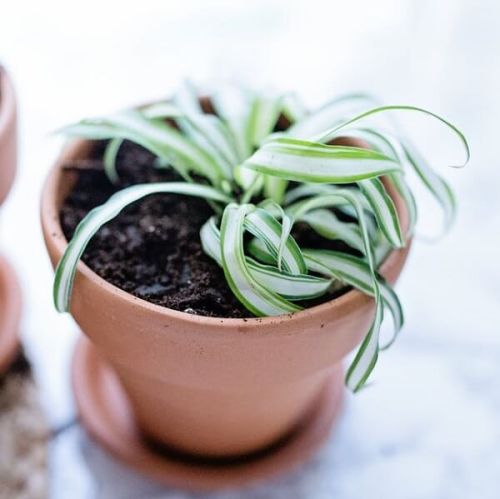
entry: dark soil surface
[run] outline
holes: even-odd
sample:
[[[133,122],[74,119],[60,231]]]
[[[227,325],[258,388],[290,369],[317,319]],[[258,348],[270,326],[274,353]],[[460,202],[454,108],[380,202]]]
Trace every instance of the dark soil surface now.
[[[253,316],[236,299],[227,284],[222,269],[203,252],[199,236],[199,231],[204,222],[213,214],[206,201],[186,196],[161,194],[149,196],[125,209],[120,215],[100,229],[88,246],[83,256],[84,262],[98,274],[109,282],[138,297],[168,308],[205,316],[242,318]],[[61,211],[62,228],[67,238],[71,238],[78,223],[91,209],[107,200],[114,192],[132,184],[163,181],[180,180],[171,170],[154,168],[155,157],[139,146],[125,141],[121,148],[117,160],[117,169],[120,179],[119,185],[113,187],[103,172],[102,158],[105,142],[97,142],[94,152],[88,160],[68,164],[65,168],[78,170],[78,179],[73,190],[66,200]],[[318,237],[307,228],[298,226],[295,235],[301,243],[306,243],[310,247],[332,247],[332,243]],[[304,305],[308,306],[332,299],[335,295],[331,294]]]

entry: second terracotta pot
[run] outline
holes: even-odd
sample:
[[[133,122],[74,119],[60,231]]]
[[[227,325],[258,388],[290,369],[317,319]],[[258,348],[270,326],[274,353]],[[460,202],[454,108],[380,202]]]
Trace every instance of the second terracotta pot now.
[[[17,122],[16,103],[14,91],[10,78],[4,68],[0,65],[0,205],[4,201],[12,185],[15,176],[17,161]]]
[[[244,319],[224,319],[201,317],[161,307],[135,297],[106,282],[81,262],[78,267],[71,303],[71,313],[98,351],[113,367],[130,399],[138,424],[144,433],[166,445],[191,454],[207,456],[233,456],[251,453],[273,443],[288,433],[311,408],[327,381],[346,355],[358,345],[367,331],[374,313],[374,301],[360,292],[353,290],[330,302],[290,315],[276,317]],[[53,266],[59,261],[67,245],[60,223],[60,207],[76,180],[73,172],[63,170],[63,165],[88,156],[91,143],[79,140],[64,152],[51,172],[44,188],[41,213],[44,236]],[[393,283],[401,271],[408,252],[407,248],[391,253],[381,268],[382,274]],[[403,201],[390,189],[405,228],[408,224]]]
[[[0,256],[0,377],[7,369],[20,351],[20,344],[18,328],[21,310],[21,294],[15,273],[6,260]],[[17,164],[17,132],[16,101],[13,87],[10,79],[4,68],[0,65],[0,205],[4,201],[12,185],[15,176]]]

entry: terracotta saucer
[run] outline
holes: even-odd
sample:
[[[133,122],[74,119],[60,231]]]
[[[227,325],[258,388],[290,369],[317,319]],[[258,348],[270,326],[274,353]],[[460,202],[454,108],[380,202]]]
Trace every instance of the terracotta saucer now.
[[[0,375],[7,370],[10,365],[15,359],[20,349],[19,330],[18,331],[21,309],[21,293],[15,272],[5,258],[0,255]]]
[[[90,435],[94,439],[113,455],[136,471],[148,476],[165,485],[198,491],[206,491],[236,487],[263,480],[276,475],[293,470],[309,458],[327,438],[340,413],[343,399],[343,378],[337,373],[331,379],[315,407],[286,439],[265,451],[251,457],[216,463],[210,461],[190,458],[164,449],[160,451],[156,450],[142,438],[136,425],[125,394],[115,374],[85,337],[81,337],[75,351],[72,368],[72,383],[81,422]]]

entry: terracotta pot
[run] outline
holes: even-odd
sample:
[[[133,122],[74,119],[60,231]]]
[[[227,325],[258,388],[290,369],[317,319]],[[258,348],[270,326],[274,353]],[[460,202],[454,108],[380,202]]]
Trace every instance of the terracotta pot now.
[[[359,344],[370,325],[374,311],[374,301],[355,289],[332,301],[294,314],[277,317],[244,319],[221,319],[196,316],[155,305],[135,297],[106,282],[81,262],[78,267],[72,298],[71,313],[98,351],[114,368],[131,402],[137,422],[145,434],[162,443],[187,453],[212,457],[248,454],[272,444],[294,428],[315,402],[332,373],[341,376],[340,364],[343,358]],[[79,140],[65,150],[50,173],[43,191],[41,213],[44,237],[53,266],[59,261],[67,244],[61,229],[59,213],[61,205],[75,183],[75,173],[61,169],[65,163],[86,157],[92,144]],[[408,248],[391,253],[380,270],[390,282],[394,282],[401,271],[408,252]],[[408,225],[402,200],[391,190],[404,227]]]
[[[0,376],[5,372],[18,355],[20,348],[18,332],[18,325],[20,317],[21,301],[19,285],[13,270],[5,259],[0,256]],[[16,104],[14,92],[12,84],[5,70],[0,65],[0,205],[4,201],[11,187],[15,176],[17,155]]]
[[[8,75],[4,69],[0,66],[0,205],[4,201],[9,191],[14,180],[17,162],[17,131],[16,124],[17,120],[16,111],[16,104],[14,90]]]

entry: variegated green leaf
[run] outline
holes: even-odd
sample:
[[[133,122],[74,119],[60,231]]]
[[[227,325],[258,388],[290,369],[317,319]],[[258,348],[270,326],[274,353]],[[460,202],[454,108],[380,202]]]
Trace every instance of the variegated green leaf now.
[[[330,240],[341,240],[353,248],[364,253],[364,242],[358,225],[351,222],[343,222],[338,219],[332,211],[325,209],[317,209],[303,214],[297,221],[302,221],[310,225],[313,230],[323,237]]]
[[[404,148],[407,158],[414,170],[428,189],[443,208],[445,217],[444,222],[444,231],[448,229],[453,222],[456,214],[456,202],[454,193],[448,183],[430,167],[421,154],[412,146],[406,141]]]
[[[389,242],[395,247],[403,247],[405,243],[401,229],[397,212],[393,202],[387,193],[381,181],[376,178],[359,181],[357,182],[369,203],[375,215],[380,228]]]
[[[270,316],[296,312],[301,308],[281,297],[276,293],[266,288],[253,277],[246,261],[243,238],[247,216],[255,210],[254,205],[241,205],[229,204],[223,214],[221,226],[221,246],[222,264],[226,279],[234,294],[245,307],[257,316]]]
[[[275,255],[278,261],[281,248],[282,256],[282,263],[284,270],[293,274],[306,273],[306,266],[301,253],[300,249],[294,239],[289,234],[283,247],[281,243],[282,227],[278,220],[267,211],[261,208],[256,208],[248,213],[245,219],[245,228],[255,236],[263,240],[271,253]]]
[[[252,152],[252,145],[249,141],[248,130],[248,122],[251,110],[251,99],[250,94],[242,89],[234,87],[226,87],[214,93],[211,100],[217,114],[227,125],[233,137],[237,152],[238,158],[240,162],[244,161]]]
[[[157,120],[148,119],[139,111],[131,110],[103,118],[84,120],[79,123],[66,127],[61,131],[68,135],[94,139],[128,139],[146,148],[159,157],[168,160],[183,175],[187,168],[209,179],[214,185],[218,185],[224,178],[223,169],[212,159],[208,153],[191,142],[177,130]]]
[[[106,147],[103,159],[104,170],[109,180],[114,184],[118,184],[119,178],[116,169],[116,161],[117,155],[124,139],[116,138],[111,140],[110,140]]]
[[[351,183],[363,179],[376,177],[385,174],[401,170],[401,166],[394,160],[376,151],[351,147],[325,145],[320,143],[288,138],[279,138],[265,143],[249,158],[244,162],[243,166],[265,174],[298,182],[329,183]]]
[[[68,311],[73,282],[77,264],[88,243],[95,233],[106,223],[118,215],[123,208],[149,195],[163,193],[189,195],[223,203],[230,203],[230,197],[210,187],[206,186],[181,182],[172,182],[170,183],[161,183],[139,184],[122,190],[113,195],[103,204],[91,210],[79,224],[58,265],[56,271],[54,285],[54,302],[57,310],[62,312]]]
[[[250,112],[247,124],[247,142],[253,147],[258,147],[266,137],[272,133],[280,115],[282,107],[282,96],[254,95],[252,101]]]
[[[365,261],[358,257],[335,251],[324,250],[304,249],[304,257],[309,268],[314,268],[314,271],[327,276],[334,276],[368,295],[373,296],[372,281],[372,276],[369,268]],[[404,322],[404,317],[401,305],[393,289],[378,275],[381,297],[393,317],[395,335],[402,329]]]
[[[343,122],[354,115],[358,114],[362,111],[373,107],[378,102],[368,94],[358,93],[342,95],[330,101],[318,109],[304,116],[288,130],[288,134],[293,137],[304,139],[310,139],[315,136],[334,126]]]
[[[297,301],[315,298],[327,292],[332,284],[333,278],[322,278],[313,276],[306,274],[291,274],[281,270],[272,265],[263,265],[250,258],[246,257],[246,261],[249,270],[253,278],[270,290],[291,301]],[[222,266],[220,234],[213,217],[203,225],[200,233],[202,244],[205,252],[215,260],[218,264]]]
[[[283,96],[282,105],[282,111],[284,115],[290,123],[295,124],[306,118],[308,112],[304,104],[298,96],[294,93],[290,93]]]

